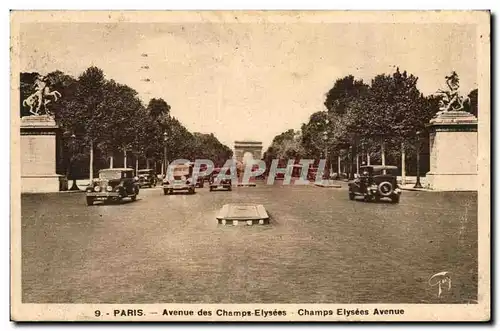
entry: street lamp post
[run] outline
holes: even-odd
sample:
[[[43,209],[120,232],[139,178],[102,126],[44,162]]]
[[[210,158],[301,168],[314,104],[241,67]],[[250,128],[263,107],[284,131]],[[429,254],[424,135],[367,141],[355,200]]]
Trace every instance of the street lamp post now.
[[[417,177],[416,182],[414,186],[414,188],[422,188],[422,186],[420,180],[420,147],[421,149],[420,143],[421,145],[420,136],[421,132],[419,131],[417,131],[417,151],[416,155],[417,169]]]
[[[324,178],[325,176],[326,178],[324,179],[328,179],[329,175],[328,155],[328,146],[327,148],[328,138],[327,131],[325,131],[323,132],[324,148],[325,166]]]
[[[69,190],[73,191],[77,191],[80,190],[77,185],[76,183],[74,167],[74,160],[76,152],[75,153],[76,139],[76,135],[74,134],[72,134],[70,138],[71,138],[71,147],[72,145],[71,152],[71,157],[70,168],[73,182],[71,187]]]
[[[163,160],[163,167],[164,173],[161,175],[166,175],[167,171],[167,159],[166,161],[167,155],[167,148],[166,144],[167,140],[167,135],[166,130],[163,135],[164,137],[164,143]]]

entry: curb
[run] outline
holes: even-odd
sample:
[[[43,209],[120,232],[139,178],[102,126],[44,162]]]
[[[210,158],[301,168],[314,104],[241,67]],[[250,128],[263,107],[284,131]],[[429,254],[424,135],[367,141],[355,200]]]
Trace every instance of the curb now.
[[[398,187],[403,191],[410,191],[427,192],[445,192],[443,191],[437,190],[433,190],[422,188],[411,188]]]
[[[475,190],[434,190],[428,189],[410,188],[399,188],[403,191],[409,191],[428,192],[433,193],[444,192],[478,192]]]
[[[342,188],[342,185],[338,184],[326,184],[328,185],[322,184],[314,184],[315,186],[325,188]]]
[[[21,192],[21,194],[56,194],[61,194],[78,193],[85,193],[85,191],[83,190],[74,191],[66,190],[67,191],[62,191],[44,192]]]

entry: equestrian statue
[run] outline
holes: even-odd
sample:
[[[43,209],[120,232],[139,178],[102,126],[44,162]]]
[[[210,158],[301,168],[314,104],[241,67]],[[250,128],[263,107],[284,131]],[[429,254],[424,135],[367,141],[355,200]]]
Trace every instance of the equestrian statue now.
[[[28,107],[31,114],[36,115],[41,115],[41,111],[48,115],[52,115],[47,106],[49,103],[57,101],[61,96],[61,93],[55,90],[51,91],[48,85],[47,77],[38,74],[35,80],[34,87],[35,91],[30,95],[23,101],[23,106]]]
[[[451,111],[461,111],[464,107],[463,102],[463,98],[459,95],[458,91],[459,87],[459,78],[457,73],[454,70],[450,75],[445,77],[447,86],[449,90],[446,91],[442,90],[438,90],[436,94],[441,95],[442,99],[439,101],[440,113]]]

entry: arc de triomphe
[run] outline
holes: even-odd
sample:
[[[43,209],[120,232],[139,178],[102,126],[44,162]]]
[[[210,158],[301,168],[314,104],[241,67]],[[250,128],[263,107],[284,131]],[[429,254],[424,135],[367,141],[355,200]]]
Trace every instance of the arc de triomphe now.
[[[236,160],[243,163],[244,159],[244,157],[247,152],[252,154],[253,158],[253,159],[260,160],[262,156],[262,142],[254,141],[235,141],[234,144],[234,153]]]

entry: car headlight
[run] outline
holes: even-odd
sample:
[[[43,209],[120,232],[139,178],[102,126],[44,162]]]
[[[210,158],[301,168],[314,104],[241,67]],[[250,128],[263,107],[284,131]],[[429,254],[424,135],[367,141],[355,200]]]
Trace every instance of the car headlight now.
[[[106,188],[108,192],[111,192],[113,190],[112,186],[107,186],[107,188]]]
[[[94,189],[95,192],[99,192],[101,189],[101,187],[99,186],[95,186]]]

